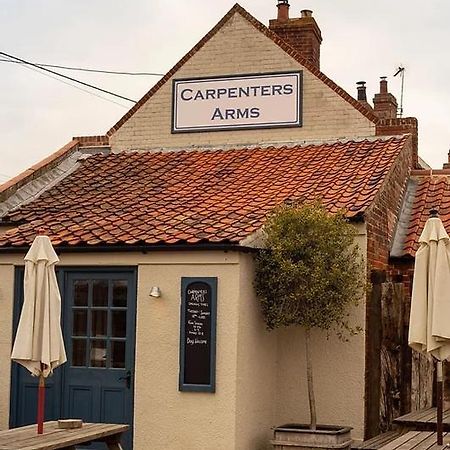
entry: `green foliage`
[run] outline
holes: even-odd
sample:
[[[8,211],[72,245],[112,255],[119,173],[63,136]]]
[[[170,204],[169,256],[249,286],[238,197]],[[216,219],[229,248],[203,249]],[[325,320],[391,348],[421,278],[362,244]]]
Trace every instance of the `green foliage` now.
[[[309,205],[282,206],[276,209],[269,218],[264,228],[265,236],[265,247],[256,258],[256,274],[255,287],[261,302],[262,309],[268,329],[292,325],[299,325],[309,328],[319,328],[328,332],[333,329],[342,338],[357,331],[348,325],[348,305],[357,303],[363,292],[365,284],[363,257],[354,241],[357,231],[346,219],[343,213],[330,215],[319,202]]]

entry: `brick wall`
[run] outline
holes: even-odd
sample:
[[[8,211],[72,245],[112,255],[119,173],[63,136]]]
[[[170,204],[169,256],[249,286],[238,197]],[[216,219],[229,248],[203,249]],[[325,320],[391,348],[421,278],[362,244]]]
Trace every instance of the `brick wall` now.
[[[283,142],[291,140],[333,139],[344,137],[371,136],[375,135],[375,124],[310,71],[304,69],[303,127],[268,129],[171,134],[172,79],[233,74],[261,73],[298,70],[302,69],[299,63],[239,14],[235,13],[221,29],[209,39],[199,51],[187,58],[185,64],[166,82],[116,131],[111,134],[110,139],[112,150],[116,152],[129,149],[138,150],[200,146],[245,145],[255,145],[265,142]]]
[[[400,211],[402,201],[405,191],[409,174],[413,163],[414,151],[414,138],[411,136],[390,172],[387,176],[382,188],[378,193],[375,200],[368,210],[366,214],[365,220],[367,228],[367,256],[369,269],[383,270],[387,270],[389,266],[389,254],[394,233]]]

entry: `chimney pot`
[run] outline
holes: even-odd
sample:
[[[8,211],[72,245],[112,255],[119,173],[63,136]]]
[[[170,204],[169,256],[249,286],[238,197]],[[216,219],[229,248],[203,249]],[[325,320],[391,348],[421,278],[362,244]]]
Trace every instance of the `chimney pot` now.
[[[380,76],[380,93],[388,93],[388,87],[387,78],[386,76],[382,76],[381,78]]]
[[[278,0],[277,9],[278,7],[278,13],[277,20],[281,22],[287,22],[289,19],[289,10],[290,4],[289,6],[288,0]]]
[[[306,9],[301,11],[301,17],[303,18],[308,17],[312,17],[312,12],[313,14],[312,10],[306,10]]]

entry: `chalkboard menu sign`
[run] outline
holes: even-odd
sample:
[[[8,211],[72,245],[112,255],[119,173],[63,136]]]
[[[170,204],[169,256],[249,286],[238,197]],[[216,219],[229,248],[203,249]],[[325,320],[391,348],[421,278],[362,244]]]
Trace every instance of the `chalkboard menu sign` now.
[[[180,342],[180,372],[179,387],[180,391],[215,392],[215,349],[217,289],[217,278],[187,278],[183,277],[182,282]]]

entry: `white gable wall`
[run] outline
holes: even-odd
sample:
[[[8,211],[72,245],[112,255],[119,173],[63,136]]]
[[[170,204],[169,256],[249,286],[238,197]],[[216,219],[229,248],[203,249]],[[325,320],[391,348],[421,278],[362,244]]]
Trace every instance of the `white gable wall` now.
[[[329,87],[297,62],[269,38],[260,32],[239,13],[235,13],[225,25],[193,56],[178,70],[173,78],[193,78],[211,76],[303,70],[303,127],[191,133],[171,134],[172,88],[172,79],[167,82],[126,122],[110,137],[112,151],[188,147],[194,146],[253,145],[268,142],[333,139],[344,137],[369,136],[375,134],[375,125]]]

